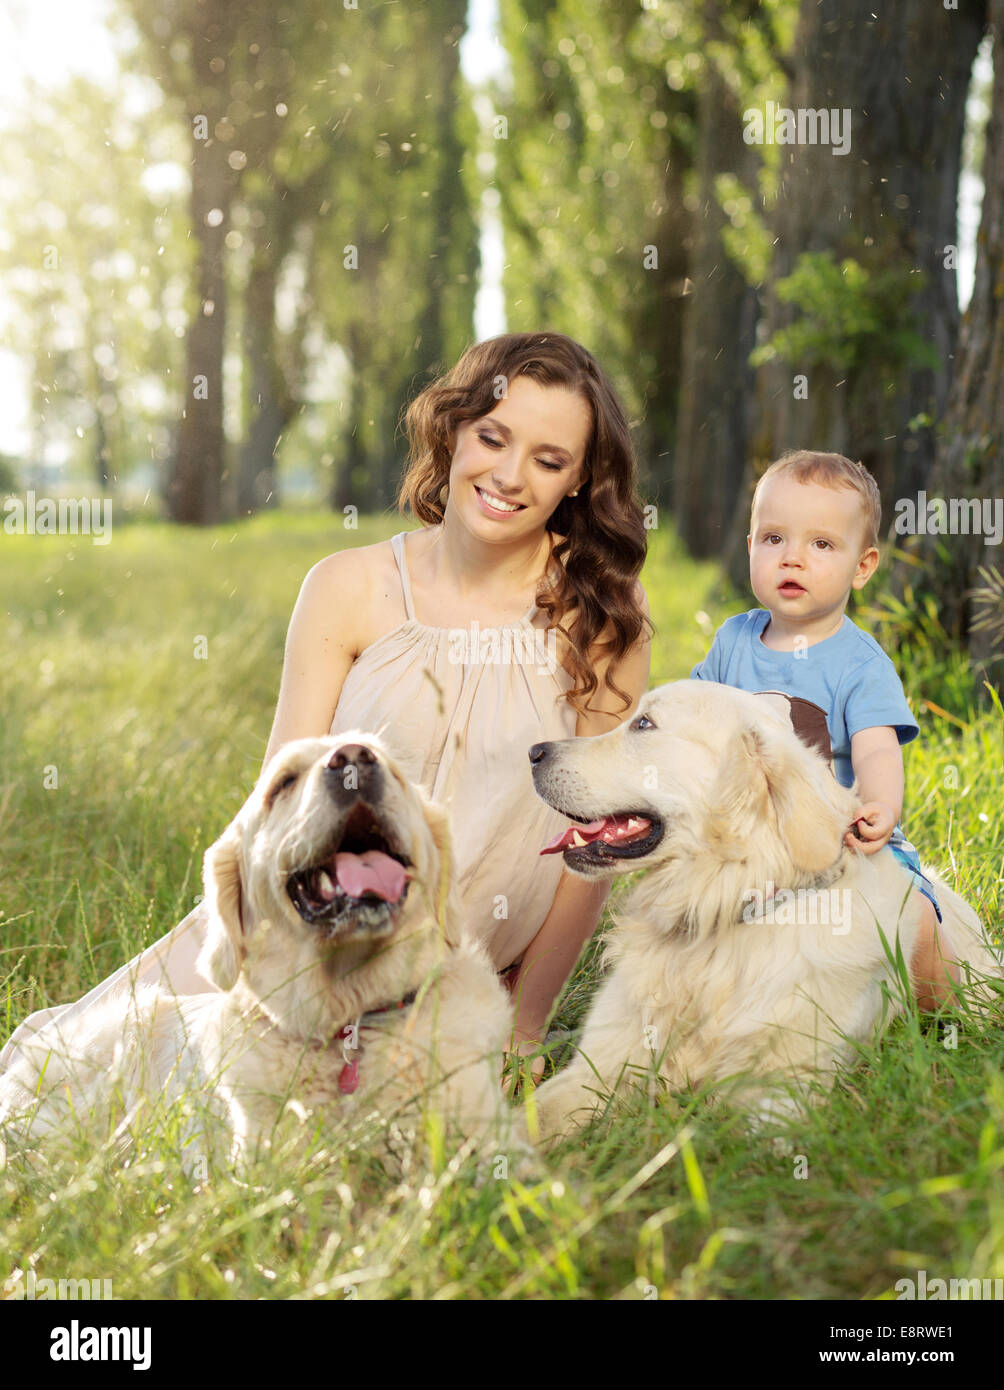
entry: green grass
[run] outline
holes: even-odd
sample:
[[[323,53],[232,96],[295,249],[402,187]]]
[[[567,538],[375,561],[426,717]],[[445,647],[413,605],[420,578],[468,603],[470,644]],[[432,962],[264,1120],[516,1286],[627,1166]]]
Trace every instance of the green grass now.
[[[876,1298],[889,1295],[896,1279],[924,1267],[931,1278],[1004,1276],[1004,1081],[1004,1032],[960,1021],[956,1047],[937,1020],[904,1016],[836,1087],[828,1104],[798,1126],[786,1157],[764,1135],[750,1136],[726,1107],[678,1096],[654,1108],[640,1099],[554,1152],[534,1179],[499,1178],[431,1144],[399,1171],[381,1159],[374,1122],[361,1120],[345,1139],[322,1127],[310,1144],[260,1163],[244,1183],[224,1176],[196,1186],[181,1173],[172,1114],[164,1115],[127,1163],[87,1149],[44,1175],[9,1166],[0,1176],[0,1278],[33,1265],[39,1278],[111,1277],[118,1298],[645,1298]],[[108,547],[79,538],[0,536],[0,583],[8,616],[0,692],[0,1034],[35,1008],[75,998],[184,917],[201,891],[201,856],[244,800],[260,767],[276,698],[286,624],[302,578],[315,559],[345,545],[370,543],[403,526],[394,518],[369,519],[351,533],[329,516],[279,514],[199,533],[152,524],[119,527]],[[1004,723],[981,699],[962,662],[938,667],[939,712],[925,707],[931,680],[930,650],[901,672],[922,733],[907,750],[907,834],[994,926],[998,923],[1004,840],[998,813]],[[690,562],[668,529],[653,535],[645,579],[656,627],[652,683],[686,676],[726,613],[752,605],[746,595],[720,602],[716,567]],[[585,951],[555,1023],[578,1026],[596,983],[599,941]],[[197,639],[207,639],[208,659],[196,659]]]

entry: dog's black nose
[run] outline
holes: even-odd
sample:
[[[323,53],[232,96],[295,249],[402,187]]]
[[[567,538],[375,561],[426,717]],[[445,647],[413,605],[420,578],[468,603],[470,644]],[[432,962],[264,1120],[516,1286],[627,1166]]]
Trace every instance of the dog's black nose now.
[[[378,760],[372,750],[361,744],[346,744],[336,749],[332,754],[328,762],[328,767],[334,770],[340,770],[350,765],[360,768],[366,765],[375,765]]]
[[[383,792],[383,772],[377,754],[363,744],[347,743],[334,750],[325,767],[326,781],[337,803],[348,805],[360,798],[372,804]]]
[[[553,745],[547,742],[543,742],[532,745],[529,750],[529,758],[532,765],[536,766],[545,760],[549,755]]]

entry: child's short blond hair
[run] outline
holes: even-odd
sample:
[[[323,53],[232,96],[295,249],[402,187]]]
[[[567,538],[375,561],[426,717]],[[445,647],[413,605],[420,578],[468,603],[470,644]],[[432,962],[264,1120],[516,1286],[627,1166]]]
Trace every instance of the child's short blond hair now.
[[[751,517],[755,509],[760,490],[768,479],[780,475],[790,476],[796,481],[802,483],[815,482],[832,487],[847,486],[860,493],[865,524],[864,548],[877,547],[881,518],[881,501],[878,487],[871,473],[859,462],[854,462],[840,454],[802,450],[790,450],[768,466],[758,482],[752,499]]]

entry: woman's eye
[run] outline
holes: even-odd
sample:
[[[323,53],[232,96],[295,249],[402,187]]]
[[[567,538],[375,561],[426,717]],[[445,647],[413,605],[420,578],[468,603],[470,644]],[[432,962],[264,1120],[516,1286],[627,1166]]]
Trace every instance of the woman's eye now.
[[[479,433],[478,438],[484,443],[490,447],[495,448],[500,448],[504,447],[504,442],[483,433]],[[549,460],[539,459],[536,461],[549,471],[561,471],[564,465]]]
[[[642,731],[656,727],[647,715],[642,714],[636,717],[629,727],[633,730]]]

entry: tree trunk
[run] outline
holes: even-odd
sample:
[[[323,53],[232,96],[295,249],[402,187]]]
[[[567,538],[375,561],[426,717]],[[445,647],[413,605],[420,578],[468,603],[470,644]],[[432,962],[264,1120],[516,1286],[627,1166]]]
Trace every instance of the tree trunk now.
[[[107,492],[111,485],[111,479],[109,471],[109,460],[108,437],[104,415],[100,407],[96,407],[95,414],[94,453],[93,457],[95,481],[100,492]]]
[[[205,524],[219,520],[224,467],[223,370],[226,316],[225,243],[231,206],[238,180],[228,161],[228,148],[220,125],[226,113],[229,80],[225,75],[230,53],[227,0],[209,0],[194,13],[193,67],[201,110],[189,112],[192,123],[192,153],[190,210],[192,231],[196,244],[195,300],[187,336],[183,410],[164,496],[171,521]],[[203,139],[197,122],[204,117],[209,137]]]
[[[365,360],[361,326],[351,322],[345,335],[352,367],[348,404],[349,429],[344,440],[345,457],[341,466],[336,465],[333,482],[332,508],[340,513],[346,505],[356,505],[360,514],[368,513],[375,504],[376,490],[373,483],[368,450],[362,436],[366,395],[363,370]]]
[[[428,296],[417,326],[415,361],[419,371],[427,371],[430,379],[447,369],[443,312],[444,294],[450,267],[451,244],[458,215],[467,211],[469,200],[460,175],[465,153],[456,128],[456,103],[459,98],[459,43],[440,42],[433,51],[437,66],[430,76],[434,90],[438,93],[432,129],[439,160],[434,195],[433,220],[434,224],[433,253],[423,274],[428,286]],[[448,6],[442,16],[444,31],[464,32],[466,4],[460,1]],[[471,276],[476,274],[478,258],[477,242],[475,237],[469,244],[466,271]]]
[[[685,206],[683,157],[675,154],[666,163],[659,218],[652,232],[652,244],[659,248],[659,269],[648,277],[649,291],[639,300],[631,338],[641,346],[650,365],[643,371],[644,383],[641,388],[643,417],[638,433],[639,484],[644,493],[654,498],[659,494],[673,505],[672,443],[682,405],[681,385],[685,353],[684,338],[687,309],[686,284],[690,275],[695,219]]]
[[[791,110],[850,110],[850,149],[838,155],[832,142],[781,144],[782,172],[773,229],[777,238],[766,315],[769,334],[793,322],[798,312],[776,294],[777,281],[790,274],[803,252],[831,252],[837,262],[852,257],[872,277],[903,277],[902,318],[861,339],[854,362],[780,362],[768,367],[761,446],[770,458],[793,446],[838,451],[862,460],[876,476],[885,503],[922,485],[934,465],[934,428],[916,422],[916,416],[939,417],[945,407],[958,328],[956,275],[944,265],[946,247],[956,242],[956,207],[965,106],[973,59],[983,31],[985,5],[973,2],[948,11],[940,3],[911,7],[908,17],[866,0],[804,0],[792,57],[793,77],[785,105]],[[932,351],[930,364],[900,343],[902,355],[897,361],[894,333],[912,328]],[[793,376],[808,376],[808,399],[796,399]],[[904,277],[915,271],[916,289]]]
[[[1004,0],[990,0],[990,21],[995,35],[992,106],[987,127],[983,175],[984,193],[972,298],[962,320],[956,364],[947,410],[939,437],[936,466],[925,487],[927,499],[976,499],[981,503],[980,535],[966,518],[971,534],[938,534],[930,529],[935,520],[925,518],[924,533],[897,537],[900,547],[923,565],[901,563],[898,577],[917,591],[923,587],[936,594],[940,621],[952,635],[966,638],[971,654],[998,687],[1002,684],[1004,653],[1004,591],[988,604],[989,627],[973,629],[979,608],[968,591],[986,584],[978,568],[1000,568],[1000,537],[993,539],[993,525],[1004,494]]]
[[[277,280],[286,247],[261,238],[265,244],[256,246],[245,295],[244,346],[250,373],[250,421],[240,457],[237,502],[240,515],[250,515],[262,507],[277,507],[279,500],[275,454],[282,435],[294,413],[296,405],[290,394],[277,357],[274,315]]]
[[[691,554],[701,558],[721,554],[739,494],[748,447],[749,405],[754,379],[748,358],[754,347],[757,307],[756,294],[725,250],[721,234],[730,224],[716,193],[715,181],[722,172],[734,172],[747,187],[755,186],[756,159],[742,140],[742,125],[736,99],[714,60],[707,59],[698,114],[699,142],[696,161],[699,206],[694,225],[690,270],[692,290],[685,301],[682,374],[673,473],[673,511],[678,528]],[[724,38],[717,0],[705,5],[705,33],[717,42]]]

